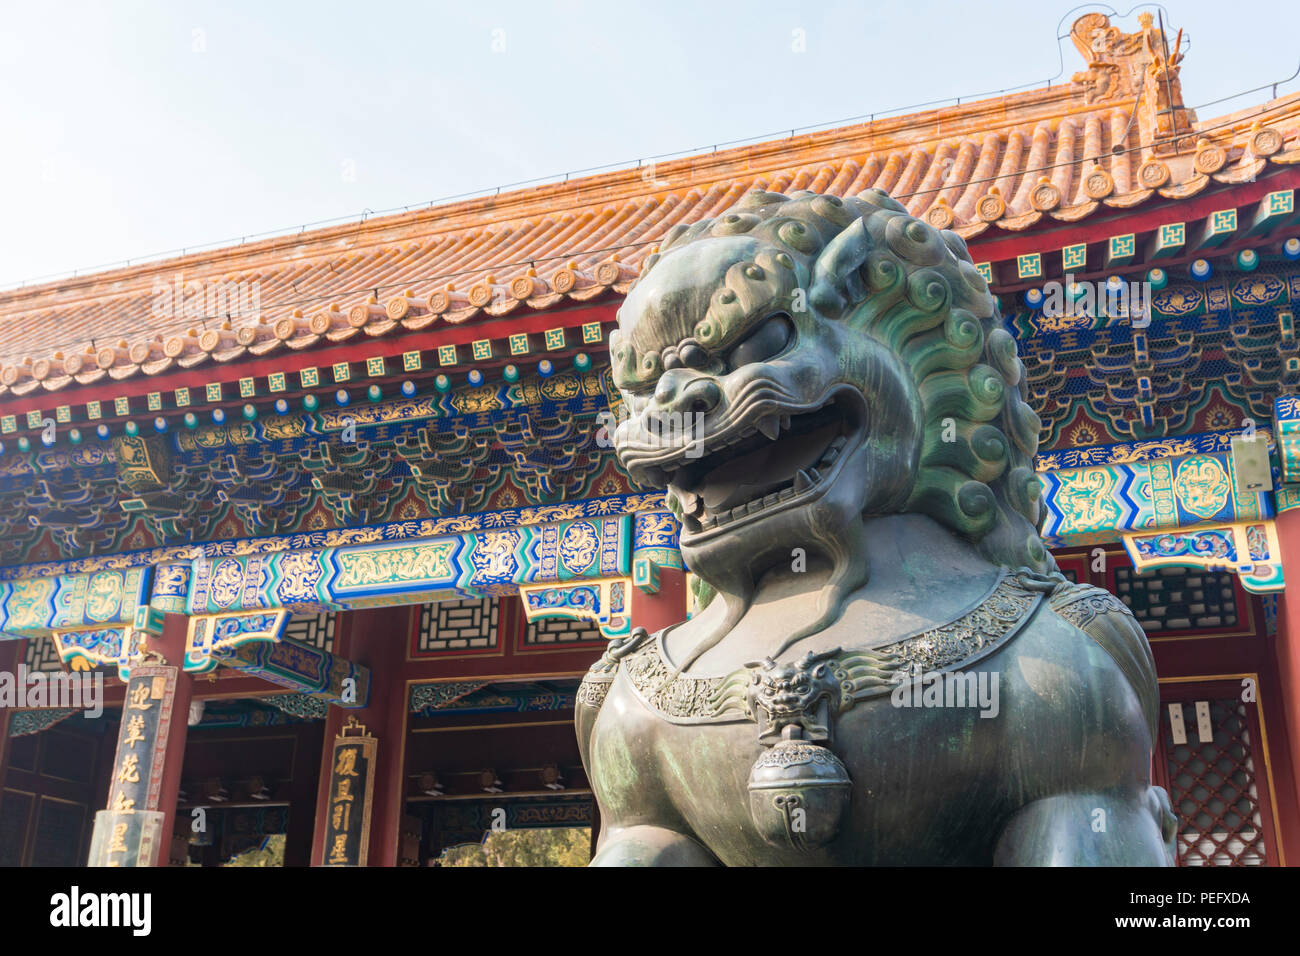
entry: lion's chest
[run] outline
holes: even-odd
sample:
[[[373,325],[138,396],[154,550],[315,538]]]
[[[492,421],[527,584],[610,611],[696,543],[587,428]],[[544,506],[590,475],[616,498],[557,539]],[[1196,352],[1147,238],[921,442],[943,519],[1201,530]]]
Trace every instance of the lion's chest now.
[[[611,686],[592,731],[590,755],[592,780],[607,824],[616,826],[652,822],[693,836],[726,865],[755,865],[779,862],[791,865],[978,862],[989,849],[964,835],[974,805],[989,811],[1000,802],[997,784],[988,771],[997,750],[994,727],[974,714],[941,709],[907,711],[894,707],[888,697],[866,702],[838,718],[830,748],[848,780],[835,826],[818,817],[835,809],[820,798],[823,768],[810,761],[812,772],[804,774],[803,818],[793,820],[814,838],[830,830],[831,839],[801,844],[784,836],[782,822],[769,816],[780,789],[764,788],[755,764],[774,751],[760,742],[758,724],[745,720],[709,723],[680,723],[649,706],[623,674]]]

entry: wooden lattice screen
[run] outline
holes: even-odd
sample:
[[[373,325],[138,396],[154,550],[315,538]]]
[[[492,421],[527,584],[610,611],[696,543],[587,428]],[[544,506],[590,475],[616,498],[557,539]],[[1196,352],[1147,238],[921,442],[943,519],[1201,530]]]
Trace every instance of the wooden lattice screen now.
[[[1253,750],[1254,743],[1245,703],[1236,698],[1208,699],[1213,735],[1211,742],[1200,741],[1194,702],[1182,702],[1186,743],[1175,744],[1167,703],[1162,708],[1162,725],[1167,762],[1170,797],[1179,819],[1177,846],[1179,866],[1223,866],[1264,865],[1268,862]]]

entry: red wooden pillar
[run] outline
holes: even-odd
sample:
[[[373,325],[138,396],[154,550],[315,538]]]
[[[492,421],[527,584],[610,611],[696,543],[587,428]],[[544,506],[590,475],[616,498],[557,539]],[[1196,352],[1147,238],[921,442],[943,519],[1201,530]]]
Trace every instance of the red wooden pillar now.
[[[326,722],[317,795],[315,823],[311,857],[312,865],[321,866],[325,860],[333,743],[349,716],[357,718],[378,741],[367,866],[397,866],[405,791],[403,774],[407,709],[405,671],[406,649],[411,627],[411,606],[342,612],[335,640],[335,654],[370,668],[370,693],[368,706],[358,709],[330,706]]]
[[[686,574],[681,569],[659,568],[659,590],[651,595],[639,590],[634,594],[632,604],[632,627],[645,627],[652,634],[665,627],[685,621],[687,614],[687,597]]]
[[[26,640],[2,640],[0,644],[0,671],[12,674],[16,687],[18,682],[18,666],[25,658]],[[8,708],[0,708],[0,792],[3,792],[10,751],[9,724],[12,710]]]
[[[1291,586],[1290,594],[1284,591],[1278,595],[1278,617],[1275,650],[1288,749],[1285,755],[1291,767],[1297,804],[1300,805],[1300,508],[1279,513],[1276,522],[1285,579]]]
[[[121,732],[109,784],[106,810],[113,811],[114,789],[120,785],[136,789],[118,791],[119,798],[125,799],[129,791],[132,806],[119,808],[119,816],[141,810],[162,813],[161,831],[154,846],[151,864],[141,860],[140,865],[167,866],[171,862],[172,836],[176,823],[176,809],[187,737],[187,720],[194,678],[183,670],[188,619],[184,614],[166,614],[161,636],[146,636],[143,648],[147,656],[156,655],[155,659],[136,664],[139,672],[133,671],[134,688],[139,688],[146,696],[137,704],[128,704],[126,714],[133,705],[140,711],[156,707],[157,723],[143,753],[134,746],[146,737],[137,737],[128,744]],[[118,852],[132,853],[139,845],[111,847],[100,856],[92,849],[92,866],[95,860],[110,860]],[[149,694],[148,670],[151,666],[159,670],[152,679],[161,682],[154,697]],[[118,825],[107,815],[96,820],[96,832],[102,826],[116,830]],[[167,690],[173,679],[167,668],[174,668],[174,681],[169,714],[166,708]]]
[[[162,830],[163,839],[159,841],[158,854],[155,865],[166,866],[170,863],[171,836],[176,825],[176,811],[187,739],[189,710],[193,688],[193,676],[184,671],[184,660],[189,618],[183,614],[166,614],[161,636],[146,638],[146,650],[155,651],[162,656],[167,664],[180,669],[173,705],[172,717],[165,745],[159,754],[163,762],[162,776],[157,809],[165,814]]]

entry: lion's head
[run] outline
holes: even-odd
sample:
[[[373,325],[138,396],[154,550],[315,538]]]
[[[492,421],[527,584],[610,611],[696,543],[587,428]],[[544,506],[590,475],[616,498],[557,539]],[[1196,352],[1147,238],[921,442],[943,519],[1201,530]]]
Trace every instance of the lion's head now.
[[[752,191],[723,216],[672,229],[628,295],[611,339],[612,373],[628,412],[613,436],[620,459],[637,482],[668,489],[668,505],[682,522],[681,549],[689,567],[728,598],[731,624],[744,609],[760,574],[800,545],[819,551],[834,567],[814,629],[832,621],[847,594],[866,581],[862,517],[902,512],[922,512],[973,542],[992,563],[1047,570],[1054,566],[1037,533],[1039,484],[1032,467],[1041,422],[1024,401],[1023,369],[1012,337],[1000,326],[997,305],[959,237],[915,219],[885,193],[872,189],[852,198]]]

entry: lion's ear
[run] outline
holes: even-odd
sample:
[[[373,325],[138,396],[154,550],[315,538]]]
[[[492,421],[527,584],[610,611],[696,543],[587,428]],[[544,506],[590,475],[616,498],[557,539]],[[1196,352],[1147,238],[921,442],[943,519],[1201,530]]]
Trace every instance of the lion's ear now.
[[[856,219],[827,244],[814,262],[810,295],[811,302],[821,313],[829,317],[839,317],[848,305],[863,299],[868,291],[860,270],[874,246],[863,219]]]

